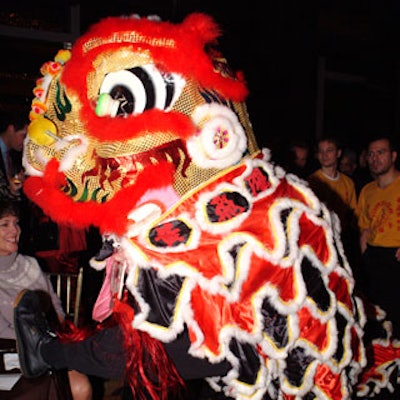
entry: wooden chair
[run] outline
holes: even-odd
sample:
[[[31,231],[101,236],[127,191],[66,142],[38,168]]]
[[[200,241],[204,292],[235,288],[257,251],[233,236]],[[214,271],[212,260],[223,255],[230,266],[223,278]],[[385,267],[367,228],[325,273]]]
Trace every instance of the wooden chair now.
[[[78,327],[81,307],[82,284],[83,278],[83,269],[82,256],[83,252],[65,252],[57,249],[55,250],[43,250],[35,252],[35,256],[43,270],[49,278],[57,295],[60,299],[65,313],[66,319],[74,323]]]
[[[67,319],[71,320],[75,326],[79,326],[79,321],[82,291],[83,271],[83,267],[79,267],[77,272],[46,272],[52,283],[56,293],[61,300]]]

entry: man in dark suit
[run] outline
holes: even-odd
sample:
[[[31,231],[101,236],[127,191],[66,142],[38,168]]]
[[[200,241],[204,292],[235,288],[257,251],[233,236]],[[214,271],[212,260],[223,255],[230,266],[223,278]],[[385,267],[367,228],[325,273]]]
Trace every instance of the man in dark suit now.
[[[3,113],[0,117],[0,197],[16,198],[20,197],[23,180],[22,153],[24,139],[26,135],[28,122],[24,116],[23,116],[16,113],[8,115]]]

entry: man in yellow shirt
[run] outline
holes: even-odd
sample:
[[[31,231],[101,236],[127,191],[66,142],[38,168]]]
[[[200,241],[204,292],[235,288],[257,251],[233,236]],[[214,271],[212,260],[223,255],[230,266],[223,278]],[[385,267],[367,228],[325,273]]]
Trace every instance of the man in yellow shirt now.
[[[358,202],[358,222],[360,229],[360,244],[363,255],[363,274],[365,278],[365,293],[371,301],[381,306],[387,313],[388,318],[393,322],[394,335],[400,339],[400,313],[398,309],[400,302],[400,294],[398,286],[400,281],[400,172],[395,165],[397,153],[389,136],[381,136],[370,141],[367,155],[368,165],[375,180],[365,185],[361,190]]]
[[[328,208],[337,213],[342,224],[346,222],[346,218],[349,212],[356,210],[357,200],[354,181],[349,177],[339,171],[338,166],[341,155],[341,150],[335,138],[328,137],[319,139],[317,146],[317,158],[320,164],[320,168],[310,175],[308,179],[310,185],[318,197],[327,204]]]
[[[339,162],[342,152],[338,142],[335,137],[323,137],[318,140],[316,154],[320,167],[307,178],[310,186],[319,199],[325,203],[330,210],[336,213],[340,222],[341,228],[341,235],[345,253],[356,277],[358,275],[360,260],[360,250],[353,245],[359,241],[358,235],[357,220],[355,211],[357,207],[357,198],[354,181],[345,174],[339,171]]]

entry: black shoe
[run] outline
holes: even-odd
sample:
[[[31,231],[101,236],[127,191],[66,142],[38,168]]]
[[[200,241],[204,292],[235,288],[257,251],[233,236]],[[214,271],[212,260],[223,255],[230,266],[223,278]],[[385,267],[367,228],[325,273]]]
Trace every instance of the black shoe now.
[[[43,375],[52,368],[46,363],[41,354],[41,349],[42,345],[55,340],[56,336],[50,329],[48,324],[41,310],[39,295],[34,291],[28,290],[24,290],[19,293],[14,302],[14,321],[16,336],[17,348],[21,370],[23,375],[28,378],[35,378]]]

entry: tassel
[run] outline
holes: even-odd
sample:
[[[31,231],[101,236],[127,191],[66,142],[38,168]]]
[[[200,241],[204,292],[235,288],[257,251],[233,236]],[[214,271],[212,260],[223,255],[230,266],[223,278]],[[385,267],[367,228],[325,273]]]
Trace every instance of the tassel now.
[[[137,330],[132,327],[132,323],[134,315],[134,310],[127,303],[127,292],[125,291],[122,301],[115,299],[113,314],[114,318],[121,327],[124,333],[126,351],[129,356],[127,362],[128,381],[134,397],[141,400],[148,399],[148,394],[152,400],[166,400],[171,393],[177,394],[182,387],[184,387],[184,383],[161,343],[145,332]]]

